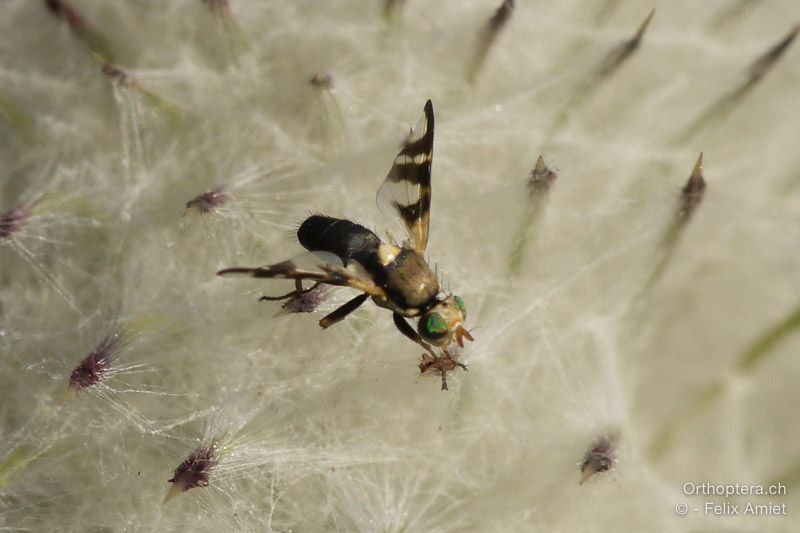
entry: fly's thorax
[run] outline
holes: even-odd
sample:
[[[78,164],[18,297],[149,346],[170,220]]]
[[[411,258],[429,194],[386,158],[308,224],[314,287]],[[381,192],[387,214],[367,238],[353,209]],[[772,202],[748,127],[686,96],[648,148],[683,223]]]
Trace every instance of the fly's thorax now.
[[[427,305],[439,292],[439,284],[435,274],[430,268],[424,258],[414,250],[407,248],[399,248],[393,245],[383,244],[378,249],[378,257],[383,269],[385,287],[401,307],[410,308],[417,308]]]

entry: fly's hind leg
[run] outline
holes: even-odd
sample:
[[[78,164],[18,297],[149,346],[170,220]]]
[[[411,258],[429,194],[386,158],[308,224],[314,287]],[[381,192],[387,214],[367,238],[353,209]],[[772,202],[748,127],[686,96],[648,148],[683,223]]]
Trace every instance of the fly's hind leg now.
[[[342,320],[366,301],[369,296],[367,293],[363,293],[350,300],[320,320],[319,324],[322,328],[326,328]]]
[[[311,287],[307,289],[303,289],[302,285],[302,281],[299,279],[295,279],[295,290],[281,296],[265,296],[260,297],[258,301],[279,301],[290,298],[294,297],[298,297],[303,294],[310,292],[315,289],[320,285],[320,282],[315,282]]]

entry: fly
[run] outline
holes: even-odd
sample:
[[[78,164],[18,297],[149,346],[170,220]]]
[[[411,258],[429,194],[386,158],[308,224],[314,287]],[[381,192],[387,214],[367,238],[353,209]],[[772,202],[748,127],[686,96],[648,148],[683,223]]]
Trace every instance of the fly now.
[[[434,115],[432,102],[428,100],[424,108],[424,115],[417,126],[410,132],[377,194],[378,206],[385,214],[399,218],[409,237],[401,245],[383,241],[372,231],[352,221],[320,215],[312,215],[303,222],[297,232],[298,241],[309,252],[292,259],[263,267],[234,267],[218,271],[219,275],[239,274],[259,278],[282,278],[295,280],[295,290],[282,296],[262,298],[269,300],[295,298],[324,284],[348,287],[358,290],[359,294],[320,320],[320,326],[326,328],[342,320],[370,298],[379,306],[392,311],[395,326],[405,336],[427,350],[419,366],[422,372],[431,369],[441,373],[442,390],[447,390],[446,373],[457,366],[466,370],[466,366],[455,359],[449,349],[453,341],[462,348],[464,338],[472,342],[473,338],[463,325],[467,313],[463,298],[442,291],[436,275],[423,257],[428,240],[431,198],[431,174],[434,132]],[[302,280],[312,280],[315,284],[306,290],[302,286]],[[406,320],[418,317],[416,331]]]

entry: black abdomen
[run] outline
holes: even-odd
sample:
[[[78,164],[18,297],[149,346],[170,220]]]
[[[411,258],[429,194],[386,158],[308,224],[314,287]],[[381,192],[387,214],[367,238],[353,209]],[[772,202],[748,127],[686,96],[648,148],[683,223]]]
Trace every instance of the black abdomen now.
[[[301,245],[310,251],[327,251],[335,254],[344,260],[354,259],[368,269],[372,267],[372,263],[376,261],[378,247],[380,246],[380,239],[370,230],[351,221],[319,215],[312,215],[303,222],[296,233]]]

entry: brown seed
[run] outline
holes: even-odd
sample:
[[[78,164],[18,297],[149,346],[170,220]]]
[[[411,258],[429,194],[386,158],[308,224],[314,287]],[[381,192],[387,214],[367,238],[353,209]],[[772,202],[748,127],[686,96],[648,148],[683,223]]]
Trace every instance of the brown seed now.
[[[224,187],[220,186],[203,193],[186,203],[186,209],[193,209],[202,214],[208,214],[227,202],[230,198],[224,191]]]
[[[113,360],[118,354],[122,339],[120,333],[114,333],[104,338],[89,355],[85,357],[71,373],[69,383],[70,387],[74,390],[81,390],[87,388],[96,384],[102,380],[110,365]]]
[[[676,218],[681,222],[686,222],[698,207],[703,198],[706,186],[702,173],[702,168],[703,154],[701,153],[698,159],[691,175],[682,190],[681,197],[681,201]]]
[[[32,215],[33,204],[29,203],[27,204],[23,204],[4,213],[0,214],[0,239],[8,238],[14,233],[20,230],[26,220]]]
[[[313,75],[309,81],[309,84],[317,88],[324,89],[328,89],[332,88],[334,84],[334,80],[333,76],[329,73],[325,72],[320,72]]]
[[[477,49],[474,57],[469,67],[467,74],[468,81],[474,82],[484,63],[489,51],[503,29],[507,24],[511,17],[515,6],[514,0],[504,0],[491,17],[481,31]]]
[[[556,172],[548,168],[545,163],[542,156],[540,154],[535,167],[531,173],[527,184],[531,192],[542,194],[546,193],[558,176]]]
[[[776,63],[784,54],[796,37],[800,31],[800,24],[797,24],[789,33],[754,62],[751,66],[749,72],[749,78],[745,85],[753,84],[759,81]]]
[[[579,483],[581,486],[591,477],[596,474],[607,471],[614,467],[615,463],[615,450],[616,444],[613,438],[608,436],[604,436],[596,440],[592,447],[586,454],[580,468],[582,474]]]
[[[211,472],[218,465],[221,451],[219,444],[215,439],[201,445],[194,450],[175,470],[172,478],[167,481],[174,484],[164,499],[165,503],[178,494],[182,493],[194,488],[208,486]]]
[[[46,7],[53,13],[66,21],[73,30],[81,30],[86,26],[82,18],[72,6],[63,0],[45,0]]]
[[[323,284],[319,284],[309,290],[289,297],[281,307],[281,310],[277,313],[278,315],[296,313],[310,313],[315,311],[321,304],[325,302],[330,294],[330,287]]]
[[[602,77],[606,77],[610,75],[615,71],[639,48],[645,32],[649,25],[655,13],[654,8],[640,25],[637,31],[632,38],[624,42],[611,51],[603,62],[598,70],[598,76]]]

